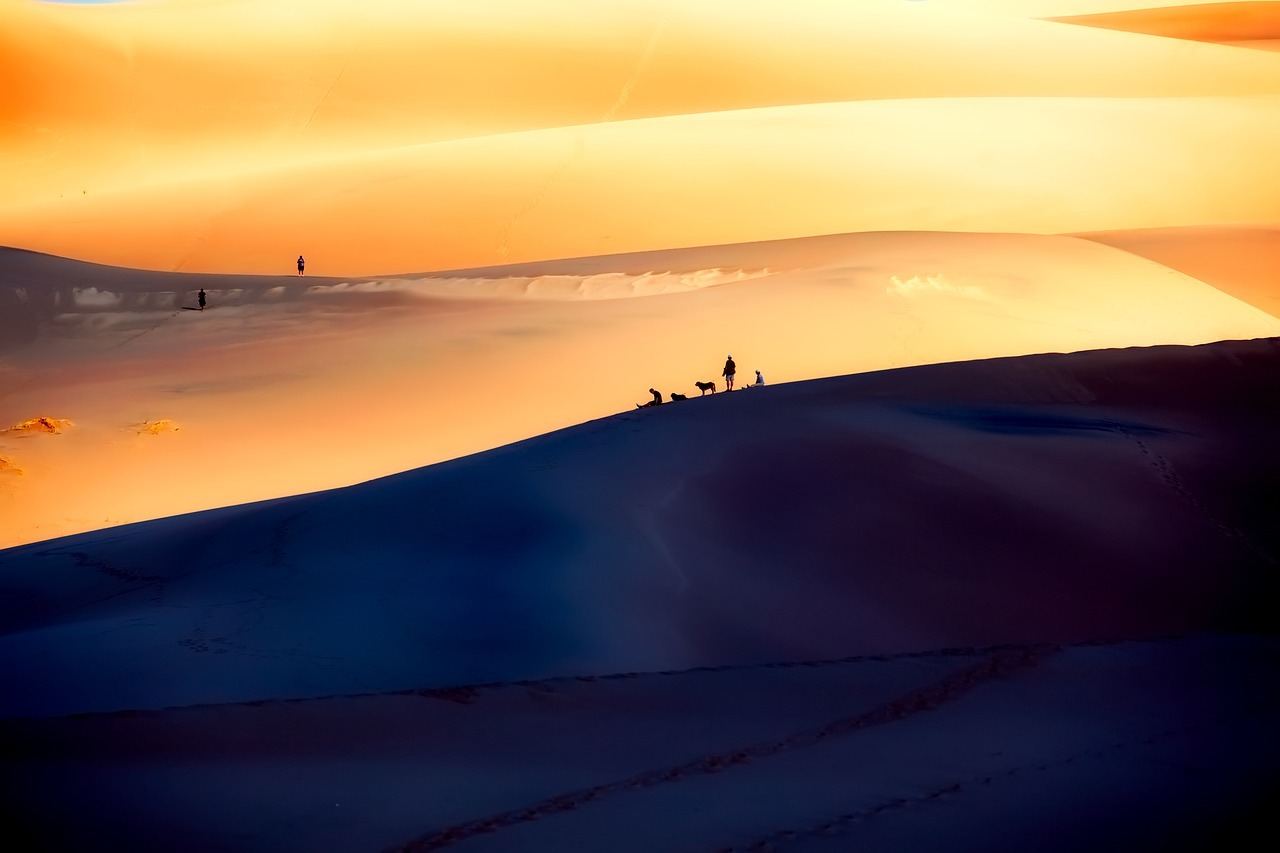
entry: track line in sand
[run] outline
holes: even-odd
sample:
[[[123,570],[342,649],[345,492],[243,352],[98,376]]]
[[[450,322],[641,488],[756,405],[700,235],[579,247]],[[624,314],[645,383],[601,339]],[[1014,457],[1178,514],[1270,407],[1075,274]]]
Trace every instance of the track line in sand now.
[[[882,654],[857,655],[838,658],[741,664],[710,665],[678,669],[616,672],[601,674],[555,676],[541,679],[521,679],[393,690],[327,694],[301,697],[277,697],[163,706],[151,708],[126,708],[31,717],[17,716],[0,718],[0,724],[60,720],[85,720],[97,718],[132,717],[211,709],[254,708],[361,699],[416,697],[473,705],[486,692],[515,688],[542,689],[565,685],[622,680],[671,678],[704,673],[744,672],[772,669],[819,668],[926,658],[985,658],[997,655],[1057,651],[1065,648],[1116,645],[1132,642],[1146,642],[1181,639],[1176,635],[1136,639],[1124,638],[1100,639],[1061,644],[1050,643],[1004,644],[980,647],[951,647],[932,650]]]
[[[1134,443],[1144,458],[1155,471],[1163,483],[1206,520],[1222,536],[1239,547],[1270,565],[1276,565],[1276,559],[1264,549],[1253,542],[1243,530],[1227,523],[1189,488],[1169,458],[1135,432],[1120,425],[1115,425],[1115,431]]]
[[[154,331],[175,317],[177,317],[183,309],[179,308],[166,315],[155,323],[111,346],[105,349],[118,349],[123,347]]]
[[[779,738],[711,754],[673,766],[651,770],[623,779],[557,795],[526,806],[436,830],[393,848],[404,853],[438,850],[479,835],[485,835],[575,809],[607,797],[721,772],[796,750],[812,747],[830,739],[854,733],[867,728],[893,723],[937,708],[963,696],[978,686],[1034,666],[1059,649],[1055,646],[1041,645],[993,652],[977,663],[925,687],[913,690],[861,713],[836,719],[816,728],[810,728]]]
[[[1061,769],[1080,761],[1103,758],[1136,746],[1145,746],[1196,730],[1198,726],[1168,729],[1142,738],[1133,738],[1077,751],[1057,759],[1031,764],[1017,765],[1006,770],[973,777],[934,788],[915,797],[897,797],[882,801],[871,806],[836,815],[819,823],[797,828],[780,829],[745,843],[715,848],[715,853],[762,853],[784,849],[787,843],[812,839],[829,838],[846,834],[855,825],[889,813],[931,804],[948,797],[962,795],[976,788],[1012,780],[1031,771],[1042,772]]]

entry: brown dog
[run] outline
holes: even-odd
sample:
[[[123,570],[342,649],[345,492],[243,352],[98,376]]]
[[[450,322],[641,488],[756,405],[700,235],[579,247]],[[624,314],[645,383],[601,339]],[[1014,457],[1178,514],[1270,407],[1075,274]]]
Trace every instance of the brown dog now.
[[[716,393],[716,384],[714,381],[708,382],[703,382],[697,381],[693,384],[700,390],[700,396],[704,395],[709,390],[712,394]]]

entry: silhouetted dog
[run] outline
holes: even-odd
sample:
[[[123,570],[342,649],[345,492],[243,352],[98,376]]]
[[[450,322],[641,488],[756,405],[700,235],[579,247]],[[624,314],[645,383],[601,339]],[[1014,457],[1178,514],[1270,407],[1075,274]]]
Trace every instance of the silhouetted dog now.
[[[685,395],[673,392],[670,395],[672,402],[681,401],[687,400],[689,398]]]
[[[709,390],[712,394],[716,393],[716,384],[714,381],[708,382],[697,382],[696,380],[695,385],[700,391],[700,396],[704,395]]]

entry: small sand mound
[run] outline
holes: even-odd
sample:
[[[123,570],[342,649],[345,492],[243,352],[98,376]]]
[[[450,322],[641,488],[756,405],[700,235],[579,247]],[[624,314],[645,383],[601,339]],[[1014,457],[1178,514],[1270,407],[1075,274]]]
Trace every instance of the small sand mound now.
[[[132,425],[135,432],[140,435],[158,435],[169,432],[178,432],[181,428],[173,419],[163,418],[155,420],[148,420]]]
[[[69,419],[44,416],[29,418],[11,426],[3,431],[9,433],[34,434],[59,434],[74,425]]]

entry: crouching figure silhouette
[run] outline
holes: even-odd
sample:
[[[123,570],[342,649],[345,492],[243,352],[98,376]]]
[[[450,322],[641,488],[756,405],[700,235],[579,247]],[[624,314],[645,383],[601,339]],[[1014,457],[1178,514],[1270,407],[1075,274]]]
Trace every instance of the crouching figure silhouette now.
[[[661,393],[651,387],[648,392],[654,397],[651,401],[641,404],[636,404],[636,408],[643,408],[661,405],[663,402]]]

